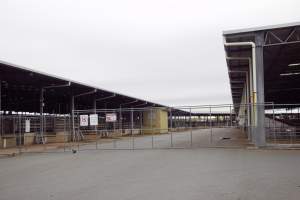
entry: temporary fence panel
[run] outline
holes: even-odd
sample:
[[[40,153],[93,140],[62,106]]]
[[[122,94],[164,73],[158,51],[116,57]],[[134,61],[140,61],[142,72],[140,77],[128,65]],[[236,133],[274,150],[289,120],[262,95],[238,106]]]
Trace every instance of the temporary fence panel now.
[[[239,105],[214,105],[196,106],[129,108],[105,109],[75,110],[69,115],[29,115],[17,113],[8,115],[1,115],[1,135],[0,143],[2,149],[14,149],[18,152],[56,152],[86,150],[109,149],[126,149],[128,150],[139,149],[172,148],[223,147],[245,147],[251,144],[252,137],[251,132],[256,129],[253,123],[253,116],[251,116],[253,107],[258,105],[243,104]],[[299,111],[300,105],[272,104],[264,104],[265,110],[265,128],[267,145],[288,144],[290,145],[299,144],[300,140],[300,115]]]

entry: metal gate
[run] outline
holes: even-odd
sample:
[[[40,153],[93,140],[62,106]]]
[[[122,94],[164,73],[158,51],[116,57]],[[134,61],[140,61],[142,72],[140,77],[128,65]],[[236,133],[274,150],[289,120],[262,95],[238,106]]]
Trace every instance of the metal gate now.
[[[190,148],[214,146],[215,147],[240,147],[245,146],[248,142],[246,133],[243,127],[238,126],[236,115],[232,111],[232,105],[223,105],[221,106],[205,106],[183,107],[172,108],[162,107],[134,108],[105,109],[89,110],[74,110],[74,125],[73,129],[77,144],[77,149],[81,150],[102,149],[134,149],[179,148]]]
[[[253,145],[251,142],[253,135],[250,134],[256,129],[250,122],[250,110],[253,105],[220,105],[169,107],[125,108],[109,109],[105,109],[73,110],[72,114],[60,115],[39,115],[20,113],[7,114],[1,115],[0,124],[0,142],[1,146],[0,150],[0,154],[7,153],[40,152],[59,152],[85,150],[110,149],[128,150],[143,149],[162,149],[177,148],[179,149],[205,147],[235,147],[244,148]],[[294,104],[271,104],[262,105],[265,107],[265,123],[264,128],[266,135],[267,146],[282,145],[300,145],[300,105]]]

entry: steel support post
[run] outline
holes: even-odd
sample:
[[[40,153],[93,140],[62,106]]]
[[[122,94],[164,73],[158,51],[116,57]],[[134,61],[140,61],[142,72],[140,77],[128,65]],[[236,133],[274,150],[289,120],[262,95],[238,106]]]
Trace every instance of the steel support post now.
[[[132,143],[132,149],[134,150],[135,147],[134,142],[134,136],[133,132],[134,124],[133,125],[134,121],[134,113],[133,108],[130,109],[131,113],[131,129]]]
[[[246,79],[247,93],[247,99],[246,103],[247,109],[246,108],[247,112],[247,129],[248,135],[248,139],[250,142],[252,137],[251,128],[251,87],[252,89],[251,82],[251,76],[252,78],[251,71],[251,67],[249,67],[249,72],[246,77],[247,81]]]
[[[170,136],[171,148],[173,148],[173,133],[171,131]]]
[[[212,118],[211,105],[210,107],[210,116],[209,114],[210,118],[210,144],[212,144]]]
[[[140,116],[140,135],[143,135],[143,112],[141,111],[139,112]]]
[[[121,137],[123,135],[123,131],[122,122],[122,108],[120,104],[119,113],[119,121],[120,119],[119,124],[119,128],[121,132]]]
[[[93,98],[93,110],[94,114],[97,114],[97,107],[96,94],[95,94]],[[96,132],[97,135],[97,125],[95,125],[94,127],[94,131]]]
[[[133,130],[134,126],[133,121],[134,121],[134,117],[133,113],[134,115],[133,108],[130,109],[131,113],[131,134],[133,134]]]
[[[151,133],[151,138],[152,150],[154,147],[154,143],[153,128],[153,109],[151,106],[151,117],[150,121]]]
[[[95,140],[96,140],[95,144],[95,148],[98,149],[98,125],[96,125],[95,124],[94,129],[96,135]],[[94,114],[97,114],[97,105],[96,94],[94,94],[93,101],[93,108]],[[97,120],[98,122],[98,119]]]
[[[39,139],[41,139],[37,142],[42,142],[44,145],[44,136],[43,138],[44,130],[44,90],[45,89],[41,88],[40,93],[40,135]]]
[[[2,82],[0,79],[0,137],[2,137],[3,133],[3,123],[2,114],[3,116],[2,111]]]
[[[232,127],[232,113],[231,104],[229,108],[230,110],[230,127]]]
[[[264,36],[262,32],[260,32],[255,35],[256,51],[256,58],[255,56],[257,69],[256,72],[256,78],[257,92],[256,97],[254,96],[254,100],[256,98],[256,102],[253,103],[257,103],[256,104],[255,109],[255,125],[256,125],[254,133],[255,135],[255,139],[254,144],[259,147],[262,147],[266,145],[265,123],[265,113],[264,102],[265,104],[264,97],[264,65],[263,50]]]
[[[103,135],[103,131],[102,129],[101,134],[100,138],[102,138],[102,136],[105,136],[107,135],[107,124],[106,120],[107,110],[107,102],[105,102],[104,105],[104,114],[105,118],[104,129],[105,133],[104,131],[104,135]],[[122,132],[121,135],[122,137]],[[121,117],[120,118],[121,120]]]
[[[172,133],[173,124],[173,120],[172,111],[172,107],[170,110],[170,130]]]
[[[191,113],[192,115],[191,111],[192,112],[190,107],[189,112],[190,110],[189,116],[189,120],[190,134],[190,145],[192,148],[193,140],[193,135],[192,130],[193,132],[192,125],[192,118]]]
[[[64,135],[63,133],[64,141],[64,153],[66,150],[66,133],[65,135],[66,131],[66,116],[64,116]]]
[[[19,124],[17,125],[19,125],[18,129],[19,127],[18,136],[18,141],[17,139],[18,143],[18,145],[19,155],[21,152],[21,129],[22,131],[21,126],[21,119],[22,121],[21,116],[19,113],[18,118]]]
[[[75,105],[74,100],[74,96],[72,95],[70,99],[70,107],[71,123],[72,129],[71,136],[74,142],[75,136],[75,124],[74,115]]]
[[[1,94],[2,90],[2,82],[0,79],[0,114],[2,114],[1,109],[2,111],[2,92]]]
[[[173,146],[173,139],[172,126],[172,110],[171,108],[170,116],[171,130],[170,134],[171,144],[171,149]]]
[[[273,110],[272,114],[273,124],[273,130],[274,142],[277,143],[276,128],[275,118],[274,101],[273,103],[273,109],[271,110]]]

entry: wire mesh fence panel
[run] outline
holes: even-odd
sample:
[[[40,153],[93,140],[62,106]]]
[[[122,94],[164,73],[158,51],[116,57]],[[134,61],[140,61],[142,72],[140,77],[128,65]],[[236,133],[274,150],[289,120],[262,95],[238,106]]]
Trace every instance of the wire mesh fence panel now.
[[[14,152],[18,153],[33,152],[66,152],[70,151],[112,149],[124,149],[128,150],[135,149],[176,148],[219,147],[243,147],[251,145],[257,135],[255,116],[256,115],[255,108],[263,105],[265,113],[263,129],[266,135],[266,145],[278,145],[282,144],[293,145],[300,144],[300,115],[299,111],[300,105],[296,104],[277,104],[269,103],[262,105],[245,104],[235,105],[214,105],[167,107],[125,108],[110,109],[74,110],[72,114],[62,115],[46,115],[19,113],[1,115],[1,138],[0,142],[1,146],[1,152]]]
[[[143,149],[166,148],[186,148],[206,146],[217,145],[223,145],[227,132],[221,129],[232,128],[238,127],[237,118],[233,111],[232,105],[223,105],[221,106],[205,106],[183,107],[174,108],[160,107],[136,108],[103,109],[95,110],[79,110],[74,112],[74,116],[76,116],[77,120],[74,126],[75,132],[75,138],[78,145],[78,149]],[[96,118],[97,124],[95,125],[92,118]],[[216,128],[216,133],[213,132]],[[231,139],[229,136],[227,139]]]
[[[300,104],[274,104],[265,106],[265,118],[266,136],[267,142],[273,144],[300,144],[300,111],[299,113]]]
[[[68,124],[69,118],[68,116],[43,116],[20,114],[13,115],[8,115],[2,116],[3,122],[3,131],[1,137],[1,147],[9,152],[25,153],[40,152],[63,152],[67,147],[70,125]]]

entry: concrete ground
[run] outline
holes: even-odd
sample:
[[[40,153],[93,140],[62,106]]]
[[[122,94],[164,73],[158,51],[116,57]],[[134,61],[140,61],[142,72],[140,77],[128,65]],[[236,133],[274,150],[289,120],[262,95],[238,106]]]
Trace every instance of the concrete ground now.
[[[83,151],[73,154],[69,152],[61,153],[55,153],[25,154],[20,156],[3,158],[0,159],[0,200],[30,200],[49,199],[54,200],[70,199],[74,200],[91,199],[98,199],[113,200],[117,199],[128,200],[151,200],[158,199],[183,200],[198,199],[213,200],[235,200],[240,199],[263,200],[267,199],[278,200],[286,199],[293,200],[298,200],[300,195],[300,151],[288,150],[258,150],[211,148],[197,148],[193,149],[166,149],[144,150],[105,150]]]

